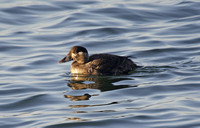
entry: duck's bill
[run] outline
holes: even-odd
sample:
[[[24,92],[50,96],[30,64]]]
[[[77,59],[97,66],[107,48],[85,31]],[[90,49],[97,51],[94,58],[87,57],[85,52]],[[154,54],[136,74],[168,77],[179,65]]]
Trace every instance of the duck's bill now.
[[[63,59],[58,62],[58,64],[66,62],[65,59],[66,57],[63,58]]]
[[[71,56],[67,55],[67,56],[63,58],[63,59],[58,62],[58,64],[67,62],[72,60]]]

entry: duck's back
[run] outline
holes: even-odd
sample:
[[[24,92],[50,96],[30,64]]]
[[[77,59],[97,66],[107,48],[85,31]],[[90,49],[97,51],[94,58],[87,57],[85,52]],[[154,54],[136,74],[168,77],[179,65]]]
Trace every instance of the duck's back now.
[[[89,62],[87,64],[89,68],[89,72],[94,75],[112,75],[125,74],[134,69],[138,66],[132,62],[134,61],[132,61],[126,57],[114,55],[106,54],[94,54],[89,57]]]

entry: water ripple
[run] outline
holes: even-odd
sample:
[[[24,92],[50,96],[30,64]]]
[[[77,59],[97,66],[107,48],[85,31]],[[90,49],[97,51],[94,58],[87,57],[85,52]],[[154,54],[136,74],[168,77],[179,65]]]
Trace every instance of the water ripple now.
[[[0,127],[44,127],[48,128],[55,127],[114,127],[153,127],[197,127],[200,125],[199,120],[199,101],[200,43],[199,33],[200,13],[200,2],[197,0],[160,1],[156,0],[151,1],[147,0],[139,1],[119,0],[101,1],[83,0],[67,1],[61,0],[57,1],[53,0],[45,1],[21,1],[1,0],[0,5],[0,54],[1,58],[0,67],[0,112]],[[127,56],[141,67],[133,71],[126,75],[97,77],[91,76],[84,77],[76,76],[71,76],[70,71],[71,62],[58,65],[57,62],[66,55],[70,48],[75,45],[81,45],[87,48],[90,55],[98,53],[109,53],[118,55]]]

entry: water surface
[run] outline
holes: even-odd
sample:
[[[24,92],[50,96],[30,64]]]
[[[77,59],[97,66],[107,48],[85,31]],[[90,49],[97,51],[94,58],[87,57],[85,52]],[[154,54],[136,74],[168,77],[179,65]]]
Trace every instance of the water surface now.
[[[200,2],[197,0],[179,0],[173,1],[151,0],[137,0],[133,1],[129,0],[112,0],[108,1],[98,0],[75,0],[71,1],[61,0],[54,0],[44,1],[34,0],[24,1],[1,0],[0,5],[0,55],[1,59],[0,64],[0,127],[8,128],[13,127],[53,128],[58,127],[79,127],[83,128],[94,127],[110,127],[114,128],[119,127],[147,127],[158,128],[162,127],[173,128],[181,128],[186,127],[195,128],[200,126],[200,93],[200,36]],[[128,56],[137,64],[143,66],[127,75],[113,76],[103,76],[99,77],[89,76],[82,77],[78,76],[71,76],[70,71],[71,62],[58,65],[57,62],[64,57],[71,47],[76,45],[80,45],[86,47],[90,54],[101,53],[108,53],[117,55]]]

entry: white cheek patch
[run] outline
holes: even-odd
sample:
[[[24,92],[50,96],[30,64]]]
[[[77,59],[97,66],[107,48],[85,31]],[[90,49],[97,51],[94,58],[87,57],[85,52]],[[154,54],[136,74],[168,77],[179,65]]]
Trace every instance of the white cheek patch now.
[[[73,59],[76,55],[77,54],[72,53],[72,57]]]

